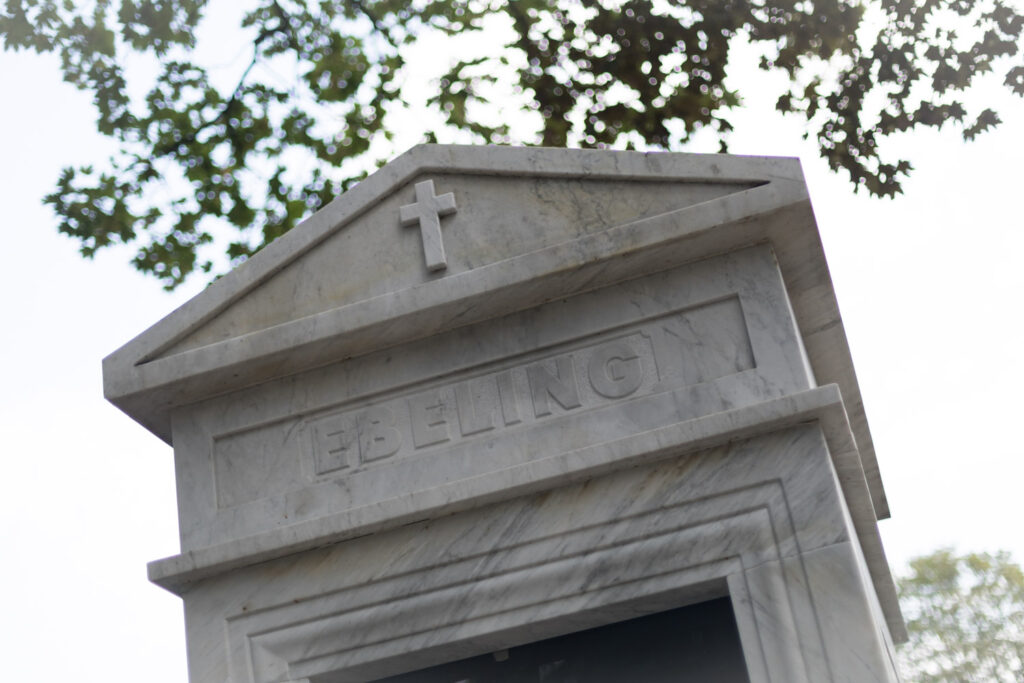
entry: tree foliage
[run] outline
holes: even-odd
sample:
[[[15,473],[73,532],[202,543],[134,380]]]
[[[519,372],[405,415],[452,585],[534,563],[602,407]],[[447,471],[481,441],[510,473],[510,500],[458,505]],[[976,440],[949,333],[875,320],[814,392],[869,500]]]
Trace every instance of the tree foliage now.
[[[1024,680],[1024,571],[1006,553],[957,555],[947,548],[911,561],[909,574],[899,582],[901,604],[906,617],[910,639],[900,652],[906,680],[916,683],[1018,683]]]
[[[427,35],[455,35],[497,25],[504,39],[482,54],[459,55],[446,64],[428,104],[443,119],[443,126],[417,131],[424,140],[677,150],[702,129],[719,138],[725,151],[732,111],[742,100],[726,81],[737,39],[761,46],[761,69],[783,71],[791,87],[778,98],[778,109],[803,118],[831,168],[874,195],[893,196],[912,168],[907,161],[882,155],[885,139],[918,127],[959,126],[967,140],[1000,122],[996,111],[969,112],[963,94],[979,75],[995,70],[1012,91],[1024,96],[1023,17],[1002,0],[846,0],[428,0],[254,0],[237,34],[222,39],[247,41],[252,59],[230,88],[215,88],[207,68],[193,59],[198,26],[207,4],[201,0],[6,0],[0,15],[0,36],[5,48],[58,54],[66,81],[93,94],[99,132],[116,140],[120,152],[103,167],[65,168],[47,201],[57,213],[60,231],[78,240],[85,257],[110,244],[137,244],[134,266],[174,288],[193,272],[215,269],[214,235],[229,234],[222,245],[232,265],[246,258],[361,177],[395,132],[388,122],[403,99],[410,47]],[[507,92],[518,93],[536,126],[526,135],[517,132],[489,106]],[[158,65],[153,74],[132,81],[130,64],[148,58]],[[272,76],[275,70],[296,75],[288,83]],[[974,26],[963,36],[958,26]]]

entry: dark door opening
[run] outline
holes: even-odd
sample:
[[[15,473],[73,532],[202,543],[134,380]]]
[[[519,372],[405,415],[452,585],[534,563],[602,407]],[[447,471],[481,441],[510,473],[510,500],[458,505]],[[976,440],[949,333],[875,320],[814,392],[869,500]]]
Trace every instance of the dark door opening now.
[[[380,680],[374,683],[670,683],[750,683],[730,599],[721,598],[672,610],[511,648],[506,651],[478,656]]]

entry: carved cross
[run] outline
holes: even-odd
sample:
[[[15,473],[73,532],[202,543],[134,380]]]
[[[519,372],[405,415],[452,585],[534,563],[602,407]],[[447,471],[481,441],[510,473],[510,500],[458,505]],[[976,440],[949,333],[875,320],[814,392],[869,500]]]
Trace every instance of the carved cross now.
[[[452,214],[457,211],[454,195],[450,192],[439,196],[434,196],[434,185],[432,179],[415,184],[416,203],[400,207],[400,218],[402,226],[418,225],[420,229],[426,263],[429,271],[444,270],[447,266],[446,258],[440,226],[440,217]]]

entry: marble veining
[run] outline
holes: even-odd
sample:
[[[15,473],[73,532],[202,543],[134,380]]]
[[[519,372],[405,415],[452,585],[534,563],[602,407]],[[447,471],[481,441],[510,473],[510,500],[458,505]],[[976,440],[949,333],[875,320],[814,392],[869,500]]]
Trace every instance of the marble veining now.
[[[482,641],[507,646],[717,595],[732,597],[753,680],[820,681],[887,680],[880,637],[869,629],[854,639],[846,623],[841,639],[827,633],[837,622],[820,623],[816,602],[838,600],[829,576],[866,605],[871,588],[860,580],[850,544],[854,537],[839,504],[840,496],[821,431],[808,425],[644,468],[627,470],[558,490],[431,522],[425,522],[241,572],[229,581],[212,581],[185,594],[186,604],[208,605],[212,593],[222,597],[214,632],[227,628],[226,652],[234,653],[220,665],[255,673],[251,680],[266,683],[332,673],[330,680],[362,681],[478,652]],[[818,569],[815,551],[825,552],[827,569]],[[842,607],[846,610],[863,610],[859,603]],[[420,653],[410,661],[403,653]]]
[[[799,163],[792,159],[430,145],[411,149],[104,360],[104,392],[113,402],[174,447],[182,551],[149,565],[150,578],[183,598],[191,683],[332,683],[371,680],[715,598],[730,600],[751,681],[897,681],[892,645],[906,636],[877,524],[889,512],[851,359]]]
[[[889,514],[843,330],[798,162],[794,159],[424,145],[402,155],[103,361],[105,396],[170,443],[172,410],[178,406],[373,351],[586,291],[766,241],[773,246],[802,338],[806,367],[821,384],[836,383],[842,387],[880,519]],[[414,184],[430,179],[460,196],[459,213],[445,218],[445,232],[459,247],[443,272],[424,271],[419,236],[394,220],[401,207],[415,200]]]
[[[190,550],[387,499],[394,490],[412,491],[478,475],[675,422],[772,398],[810,386],[793,341],[798,334],[781,301],[783,290],[768,247],[762,246],[570,299],[410,345],[353,360],[280,383],[270,384],[194,405],[175,417],[178,479],[179,507],[183,546]]]

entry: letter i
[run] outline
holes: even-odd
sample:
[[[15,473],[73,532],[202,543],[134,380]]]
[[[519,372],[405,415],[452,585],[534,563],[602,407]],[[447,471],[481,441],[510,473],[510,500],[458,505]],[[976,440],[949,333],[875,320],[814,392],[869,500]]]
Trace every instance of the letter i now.
[[[517,424],[521,421],[518,404],[518,398],[514,383],[514,379],[512,371],[505,371],[496,376],[499,398],[501,404],[502,414],[505,426]]]

